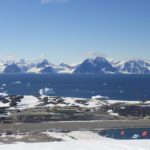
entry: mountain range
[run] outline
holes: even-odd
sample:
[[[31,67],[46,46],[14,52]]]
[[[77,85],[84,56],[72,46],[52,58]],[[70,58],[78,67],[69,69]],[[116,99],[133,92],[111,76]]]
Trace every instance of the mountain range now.
[[[150,63],[146,62],[145,61],[140,59],[138,60],[118,61],[110,61],[107,59],[103,57],[95,57],[97,58],[90,59],[86,59],[81,63],[77,65],[73,66],[63,63],[62,63],[58,65],[51,64],[48,60],[44,59],[39,61],[28,61],[24,59],[23,59],[16,61],[0,61],[0,73],[5,74],[9,74],[28,73],[47,74],[57,74],[61,73],[78,74],[150,74]]]

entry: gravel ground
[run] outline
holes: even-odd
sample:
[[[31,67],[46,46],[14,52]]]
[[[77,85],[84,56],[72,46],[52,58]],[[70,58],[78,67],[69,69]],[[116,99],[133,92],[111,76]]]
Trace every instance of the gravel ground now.
[[[7,130],[16,132],[17,131],[45,131],[51,129],[55,129],[72,130],[72,131],[86,129],[90,130],[99,129],[117,128],[138,127],[150,127],[150,120],[146,119],[142,119],[140,120],[109,120],[91,121],[68,121],[56,122],[52,122],[34,123],[25,123],[7,124],[0,124],[0,132],[2,132],[7,131]]]

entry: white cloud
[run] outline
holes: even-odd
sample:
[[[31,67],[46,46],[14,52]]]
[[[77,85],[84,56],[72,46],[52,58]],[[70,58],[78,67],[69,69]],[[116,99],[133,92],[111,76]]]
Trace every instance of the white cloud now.
[[[15,54],[10,54],[6,56],[4,56],[5,59],[9,61],[18,60],[20,58]]]
[[[45,54],[42,54],[37,57],[40,59],[45,59],[46,58]]]
[[[44,4],[42,5],[47,4],[51,4],[49,3],[58,4],[65,3],[71,1],[69,0],[41,0],[41,4]]]
[[[53,2],[53,0],[41,0],[41,4],[47,4]]]
[[[90,51],[88,51],[83,53],[80,55],[86,58],[94,58],[98,56],[107,57],[106,54],[104,54],[100,52]]]

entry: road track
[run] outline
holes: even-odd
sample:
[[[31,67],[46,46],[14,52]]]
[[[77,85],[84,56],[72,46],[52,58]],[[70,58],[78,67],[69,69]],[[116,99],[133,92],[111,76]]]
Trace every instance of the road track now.
[[[69,121],[51,122],[33,123],[25,123],[7,124],[0,124],[0,131],[3,132],[7,130],[20,131],[44,131],[52,129],[57,129],[70,130],[74,131],[75,130],[83,130],[81,129],[90,130],[104,129],[113,128],[124,128],[141,127],[145,127],[149,128],[150,126],[150,120],[144,119],[140,120],[109,120],[91,121]]]

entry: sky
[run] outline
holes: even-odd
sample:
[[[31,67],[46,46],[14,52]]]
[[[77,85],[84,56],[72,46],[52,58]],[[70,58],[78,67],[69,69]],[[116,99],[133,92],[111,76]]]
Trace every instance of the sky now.
[[[29,59],[44,58],[48,59],[53,63],[59,63],[63,62],[71,64],[81,62],[83,59],[98,56],[103,56],[115,59],[123,60],[125,59],[138,58],[150,60],[150,0],[0,0],[0,59],[13,58],[24,58]]]

